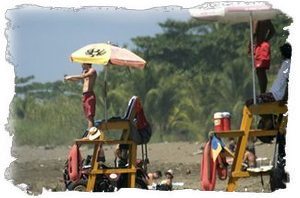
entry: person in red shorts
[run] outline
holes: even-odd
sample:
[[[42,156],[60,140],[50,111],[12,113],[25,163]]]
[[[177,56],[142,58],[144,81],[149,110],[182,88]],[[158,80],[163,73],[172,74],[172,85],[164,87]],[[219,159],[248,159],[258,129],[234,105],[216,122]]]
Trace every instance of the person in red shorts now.
[[[64,80],[69,81],[75,81],[82,80],[83,82],[83,92],[82,101],[84,113],[86,118],[88,122],[88,128],[90,128],[94,126],[94,120],[96,103],[96,99],[95,94],[93,90],[95,83],[97,75],[97,73],[95,69],[94,68],[93,69],[91,64],[86,63],[82,64],[83,73],[79,75],[74,75],[66,76],[65,75]]]
[[[275,30],[271,20],[262,20],[254,23],[254,33],[253,38],[254,36],[254,65],[256,69],[256,72],[258,79],[261,94],[266,92],[268,80],[266,72],[270,67],[271,49],[271,47],[269,41],[273,36],[275,34]]]

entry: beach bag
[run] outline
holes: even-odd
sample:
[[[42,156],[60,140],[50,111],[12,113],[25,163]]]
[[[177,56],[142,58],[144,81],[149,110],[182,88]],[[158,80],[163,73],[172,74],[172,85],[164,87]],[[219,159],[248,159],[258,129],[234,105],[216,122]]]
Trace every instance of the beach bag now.
[[[134,142],[139,145],[148,143],[150,140],[152,135],[152,131],[151,127],[146,118],[141,104],[140,101],[141,100],[137,100],[134,107],[135,109],[136,114],[132,124],[131,123],[131,128],[132,134],[131,132],[131,137]]]
[[[141,137],[141,144],[145,144],[149,142],[151,138],[152,134],[152,130],[150,125],[149,124],[147,125],[143,128],[142,129],[138,129],[138,132]]]
[[[142,144],[146,144],[150,141],[152,134],[152,130],[150,125],[148,124],[144,127],[139,129],[136,127],[132,125],[131,128],[131,138],[135,143],[139,145]]]

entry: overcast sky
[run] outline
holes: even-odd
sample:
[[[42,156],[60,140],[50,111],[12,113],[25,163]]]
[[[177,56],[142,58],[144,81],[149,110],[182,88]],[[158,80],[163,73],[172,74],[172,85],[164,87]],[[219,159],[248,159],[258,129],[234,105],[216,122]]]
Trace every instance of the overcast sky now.
[[[25,77],[31,75],[35,75],[35,81],[44,82],[49,81],[62,80],[64,74],[71,74],[81,72],[81,68],[79,64],[69,62],[69,55],[77,49],[87,44],[110,41],[121,46],[125,44],[132,46],[131,38],[138,36],[152,36],[162,31],[157,23],[163,22],[169,18],[175,20],[186,21],[191,18],[187,9],[182,9],[179,7],[161,7],[145,10],[137,10],[117,9],[114,7],[88,7],[78,10],[57,8],[53,9],[28,5],[15,9],[7,10],[6,17],[10,22],[6,32],[9,42],[8,55],[9,61],[15,65],[15,72],[17,76]]]

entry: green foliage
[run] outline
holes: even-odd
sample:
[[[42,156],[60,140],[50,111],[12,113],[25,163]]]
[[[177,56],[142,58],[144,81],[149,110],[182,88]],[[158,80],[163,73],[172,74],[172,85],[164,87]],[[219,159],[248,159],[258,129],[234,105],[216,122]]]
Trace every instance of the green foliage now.
[[[134,51],[146,60],[147,64],[144,70],[136,70],[123,67],[109,66],[108,71],[107,107],[109,116],[124,116],[128,101],[134,94],[141,98],[146,116],[153,128],[153,137],[151,141],[204,141],[207,137],[208,132],[213,129],[213,113],[219,111],[229,111],[232,116],[232,128],[238,128],[241,120],[241,114],[244,101],[252,96],[252,73],[250,57],[247,53],[249,40],[249,28],[247,23],[237,24],[205,23],[192,19],[186,22],[181,22],[169,20],[159,24],[163,32],[152,37],[148,36],[138,37],[132,39],[136,47]],[[77,83],[65,83],[61,81],[50,83],[40,83],[30,82],[34,79],[33,75],[26,78],[16,78],[16,94],[11,105],[10,126],[15,135],[15,143],[20,144],[33,144],[37,145],[69,143],[80,136],[85,129],[86,125],[81,106],[81,85]],[[280,15],[272,21],[276,29],[276,35],[271,39],[272,49],[272,63],[269,75],[269,86],[277,71],[280,61],[279,46],[284,43],[288,35],[288,31],[282,28],[291,24],[292,20],[286,16]],[[97,78],[95,90],[97,97],[97,108],[96,119],[104,119],[104,73],[100,72]]]

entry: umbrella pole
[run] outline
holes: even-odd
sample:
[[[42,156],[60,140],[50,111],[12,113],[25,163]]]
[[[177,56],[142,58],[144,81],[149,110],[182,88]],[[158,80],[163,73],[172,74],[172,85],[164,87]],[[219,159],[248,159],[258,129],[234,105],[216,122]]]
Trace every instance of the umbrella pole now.
[[[253,16],[251,11],[250,13],[249,21],[250,23],[250,33],[251,49],[251,53],[252,69],[252,77],[253,81],[252,79],[253,87],[253,96],[254,104],[256,104],[256,95],[255,78],[255,73],[254,56],[254,51],[253,46],[254,48],[253,33]]]
[[[104,74],[104,107],[105,105],[104,109],[104,112],[105,122],[107,122],[107,75],[108,65],[105,65],[104,68],[105,69]]]

